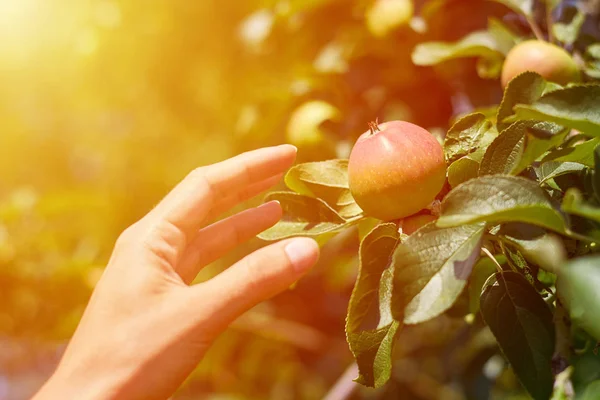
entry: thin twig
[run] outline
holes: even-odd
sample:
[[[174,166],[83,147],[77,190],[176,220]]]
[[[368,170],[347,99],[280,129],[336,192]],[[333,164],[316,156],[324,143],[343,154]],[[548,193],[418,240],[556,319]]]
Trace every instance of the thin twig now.
[[[349,398],[357,387],[358,384],[353,380],[358,374],[358,367],[356,363],[352,363],[345,371],[340,377],[334,385],[323,399],[324,400],[345,400]]]
[[[532,31],[538,40],[544,41],[544,35],[541,29],[537,23],[534,18],[528,16],[526,19],[530,26]]]
[[[482,251],[486,256],[492,260],[496,267],[498,271],[499,272],[503,272],[503,270],[501,266],[495,258],[487,248],[483,247],[482,246]]]
[[[553,317],[556,335],[555,340],[555,349],[552,360],[552,373],[556,376],[566,370],[569,366],[569,360],[571,357],[571,337],[570,320],[566,311],[560,301],[557,302]],[[569,377],[565,377],[566,381],[564,383],[565,393],[570,400],[574,395],[572,382]]]

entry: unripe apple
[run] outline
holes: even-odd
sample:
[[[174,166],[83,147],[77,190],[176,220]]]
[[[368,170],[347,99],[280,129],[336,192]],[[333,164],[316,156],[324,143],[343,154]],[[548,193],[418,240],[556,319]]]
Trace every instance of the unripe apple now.
[[[414,215],[407,217],[402,220],[402,232],[407,235],[410,235],[428,223],[436,220],[438,218],[433,215],[427,214],[417,214],[419,215]]]
[[[325,133],[322,126],[326,121],[338,121],[340,118],[340,111],[332,105],[324,101],[318,100],[313,100],[300,105],[292,114],[288,123],[286,134],[286,138],[287,142],[297,147],[305,160],[319,160],[335,158],[336,154],[336,142]]]
[[[348,169],[350,190],[355,200],[367,215],[386,221],[400,219],[413,214],[426,207],[433,201],[444,185],[446,173],[444,155],[441,145],[428,131],[411,123],[399,121],[394,121],[381,124],[371,123],[370,130],[361,135],[354,146],[350,155]]]
[[[561,85],[565,85],[571,82],[579,82],[581,78],[580,72],[575,62],[569,53],[562,48],[548,42],[537,40],[528,40],[520,43],[513,47],[507,55],[502,69],[501,80],[503,88],[516,76],[526,71],[532,71],[537,73],[549,81],[557,83]]]

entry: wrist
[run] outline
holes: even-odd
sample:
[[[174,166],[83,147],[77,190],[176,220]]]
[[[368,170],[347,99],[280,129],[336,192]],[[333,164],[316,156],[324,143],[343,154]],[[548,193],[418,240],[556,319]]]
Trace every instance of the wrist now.
[[[110,389],[105,383],[103,379],[98,379],[72,376],[68,374],[64,374],[57,370],[45,383],[33,397],[32,400],[70,399],[93,400],[99,400],[114,399],[118,398],[115,391]]]

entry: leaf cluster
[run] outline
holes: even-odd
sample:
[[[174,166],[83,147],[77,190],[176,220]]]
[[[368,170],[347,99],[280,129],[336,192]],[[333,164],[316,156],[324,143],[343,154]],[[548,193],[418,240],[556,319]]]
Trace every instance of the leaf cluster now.
[[[528,72],[515,77],[507,87],[494,119],[489,119],[481,113],[472,113],[458,120],[447,132],[444,143],[448,180],[452,188],[442,201],[439,219],[426,225],[409,236],[403,234],[400,221],[375,221],[363,213],[353,199],[348,185],[347,160],[337,159],[296,165],[286,175],[285,182],[290,191],[271,193],[267,199],[279,199],[285,212],[283,220],[260,236],[264,239],[275,240],[292,236],[314,236],[323,244],[340,231],[356,226],[361,234],[358,278],[350,301],[346,323],[347,340],[359,366],[358,383],[379,388],[392,374],[394,340],[404,326],[419,324],[433,319],[450,309],[465,291],[472,309],[487,324],[524,387],[537,399],[550,398],[554,384],[553,358],[557,357],[557,328],[552,315],[563,306],[592,340],[600,340],[600,320],[590,314],[600,304],[596,283],[600,278],[600,255],[595,255],[600,234],[600,86],[591,84],[563,87],[547,82],[536,73]]]

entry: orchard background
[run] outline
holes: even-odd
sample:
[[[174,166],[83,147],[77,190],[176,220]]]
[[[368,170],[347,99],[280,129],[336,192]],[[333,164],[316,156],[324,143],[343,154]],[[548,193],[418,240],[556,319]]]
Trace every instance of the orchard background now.
[[[573,398],[600,399],[600,357],[596,348],[599,321],[572,325],[542,318],[540,324],[516,340],[517,352],[542,354],[509,366],[510,351],[501,352],[504,332],[523,333],[506,314],[495,324],[478,309],[482,286],[489,300],[500,287],[528,288],[521,311],[538,305],[534,315],[570,313],[557,303],[553,265],[562,257],[577,258],[597,251],[600,190],[598,166],[593,154],[599,131],[598,87],[592,84],[600,75],[600,4],[596,1],[470,0],[256,0],[232,1],[0,0],[0,395],[0,399],[25,399],[48,376],[76,325],[120,231],[140,217],[190,170],[256,147],[292,141],[300,147],[298,163],[347,158],[354,142],[371,121],[405,120],[424,127],[444,144],[448,162],[458,162],[448,177],[453,188],[441,211],[458,210],[471,199],[454,188],[483,179],[495,188],[494,174],[503,174],[508,189],[525,180],[548,196],[532,205],[534,212],[511,219],[529,224],[487,226],[485,248],[466,285],[441,314],[422,323],[399,328],[395,347],[387,355],[391,365],[370,362],[375,372],[362,382],[378,389],[350,384],[357,375],[345,332],[347,309],[359,270],[359,242],[377,222],[365,219],[335,236],[321,234],[322,256],[316,269],[292,289],[243,316],[216,342],[205,360],[175,396],[179,399],[364,399],[524,399],[533,397]],[[583,92],[572,94],[532,73],[520,76],[497,114],[504,92],[499,78],[504,57],[518,41],[536,36],[559,43],[571,53],[582,73]],[[258,239],[203,271],[201,281],[265,242]],[[600,302],[594,290],[575,285],[585,295],[587,322],[592,321]],[[498,142],[498,132],[519,120],[550,120],[539,125],[524,122]],[[597,263],[586,263],[591,283],[600,281]],[[550,112],[538,99],[557,91]],[[499,268],[505,286],[486,281]],[[553,150],[553,164],[543,168],[539,161]],[[374,246],[370,261],[390,250]],[[394,236],[396,225],[379,228]],[[531,361],[538,376],[527,376]]]

